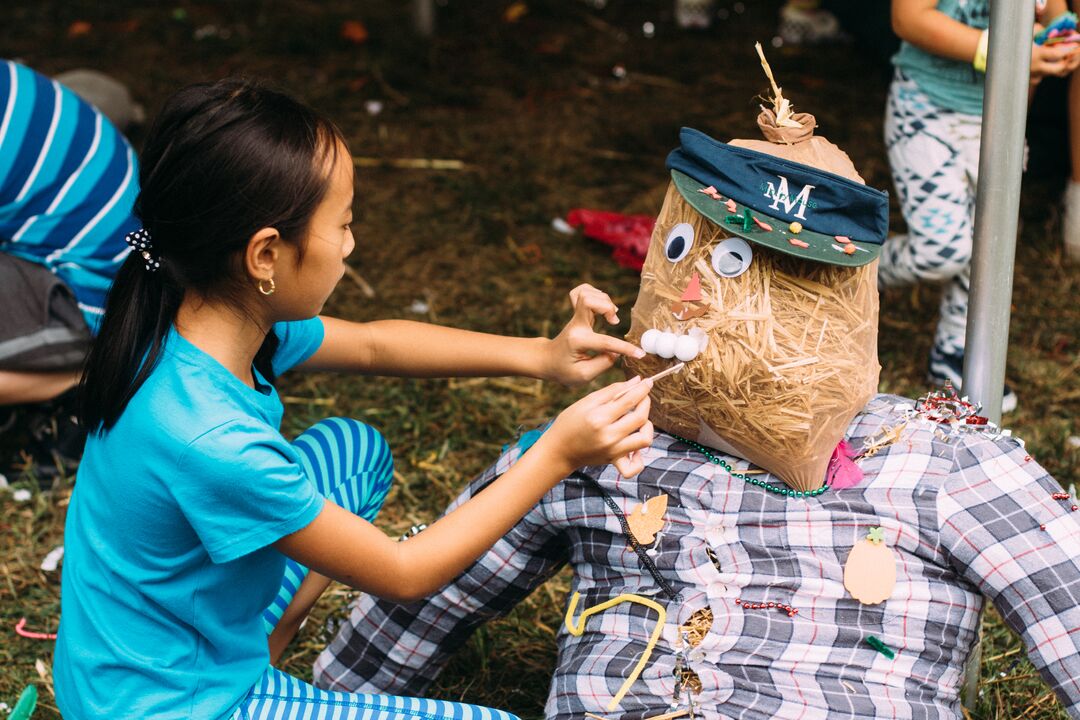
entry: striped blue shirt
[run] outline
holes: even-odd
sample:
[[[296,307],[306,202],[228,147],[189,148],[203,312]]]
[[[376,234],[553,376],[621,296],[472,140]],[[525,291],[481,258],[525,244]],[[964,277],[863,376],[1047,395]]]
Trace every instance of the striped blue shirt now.
[[[45,266],[71,288],[92,332],[97,330],[108,288],[129,250],[123,236],[140,225],[131,212],[138,190],[138,168],[134,150],[106,117],[67,88],[21,65],[0,59],[0,251]]]

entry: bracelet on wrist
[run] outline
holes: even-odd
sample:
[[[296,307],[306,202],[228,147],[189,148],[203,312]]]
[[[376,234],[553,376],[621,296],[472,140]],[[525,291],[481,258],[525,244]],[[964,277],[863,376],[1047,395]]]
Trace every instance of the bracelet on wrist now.
[[[981,34],[976,52],[972,64],[976,71],[986,73],[988,46],[988,29],[984,29]]]

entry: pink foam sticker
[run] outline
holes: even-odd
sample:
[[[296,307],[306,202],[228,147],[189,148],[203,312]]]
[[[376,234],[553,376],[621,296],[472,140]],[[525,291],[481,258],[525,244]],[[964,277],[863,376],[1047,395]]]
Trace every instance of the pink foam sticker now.
[[[834,237],[838,242],[842,244],[846,244],[851,243],[850,237],[838,235]]]
[[[796,238],[789,237],[788,241],[791,245],[802,248],[808,248],[810,244]]]
[[[728,199],[726,203],[727,210],[732,213],[737,213],[737,206],[734,200]]]
[[[752,219],[757,226],[763,230],[769,232],[773,230],[772,226],[762,221],[756,217],[752,217]]]

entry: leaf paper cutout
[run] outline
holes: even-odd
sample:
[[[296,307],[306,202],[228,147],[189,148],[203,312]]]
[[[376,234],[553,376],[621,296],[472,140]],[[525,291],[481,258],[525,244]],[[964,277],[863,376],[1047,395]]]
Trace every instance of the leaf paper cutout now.
[[[668,496],[664,493],[647,500],[635,508],[626,518],[631,532],[636,541],[642,545],[648,545],[654,542],[656,535],[663,527],[666,521],[664,517],[668,506]]]

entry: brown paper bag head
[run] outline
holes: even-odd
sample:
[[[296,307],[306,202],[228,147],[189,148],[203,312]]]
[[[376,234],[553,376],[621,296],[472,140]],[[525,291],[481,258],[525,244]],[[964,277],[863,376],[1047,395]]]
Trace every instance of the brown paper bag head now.
[[[652,422],[660,428],[742,457],[772,473],[797,490],[815,490],[824,483],[829,460],[850,421],[876,391],[878,381],[876,260],[857,266],[839,265],[786,253],[755,241],[767,235],[774,246],[777,234],[799,238],[790,228],[746,229],[740,222],[717,222],[697,210],[673,180],[669,187],[653,232],[628,338],[650,352],[644,359],[627,362],[630,372],[646,377],[692,355],[683,371],[659,380],[652,392]],[[732,141],[733,145],[825,170],[861,184],[850,159],[834,145],[813,135],[814,119],[808,114],[793,115],[796,127],[777,127],[772,110],[765,110],[758,121],[767,139]],[[716,193],[709,201],[728,207],[729,199]]]

